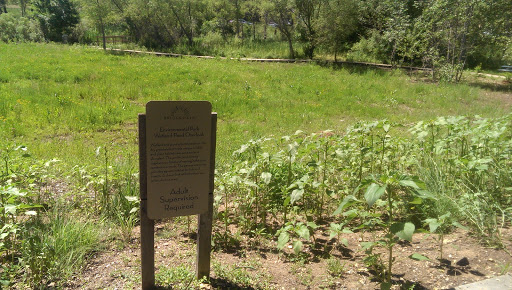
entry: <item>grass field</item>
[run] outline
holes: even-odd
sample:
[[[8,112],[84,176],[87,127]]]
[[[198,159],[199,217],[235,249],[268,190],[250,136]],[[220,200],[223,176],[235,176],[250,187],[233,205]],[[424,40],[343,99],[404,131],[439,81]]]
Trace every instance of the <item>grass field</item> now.
[[[2,140],[27,145],[42,158],[57,158],[75,162],[88,162],[97,146],[117,146],[135,155],[136,121],[138,113],[144,113],[144,104],[150,100],[209,100],[219,115],[218,144],[219,160],[224,160],[241,144],[252,138],[269,135],[287,135],[299,129],[309,132],[331,129],[341,132],[347,125],[364,120],[386,119],[398,123],[409,123],[445,115],[471,115],[496,116],[508,112],[508,107],[481,89],[462,84],[455,85],[426,83],[398,72],[356,69],[344,69],[336,70],[311,64],[265,64],[223,60],[180,59],[106,54],[96,49],[83,47],[39,44],[0,44],[0,127]]]

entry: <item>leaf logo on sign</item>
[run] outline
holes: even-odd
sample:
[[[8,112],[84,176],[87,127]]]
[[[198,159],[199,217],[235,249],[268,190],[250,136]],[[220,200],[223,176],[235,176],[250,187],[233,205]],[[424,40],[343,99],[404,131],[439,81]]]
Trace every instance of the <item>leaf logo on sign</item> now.
[[[180,106],[176,106],[171,112],[171,116],[176,117],[180,116],[181,117],[186,117],[190,115],[189,109],[186,107]]]

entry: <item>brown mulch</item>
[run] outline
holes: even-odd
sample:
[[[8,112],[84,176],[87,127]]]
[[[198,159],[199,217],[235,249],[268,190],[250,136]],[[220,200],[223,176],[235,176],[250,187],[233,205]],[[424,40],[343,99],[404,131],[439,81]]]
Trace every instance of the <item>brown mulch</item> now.
[[[251,288],[288,289],[379,289],[380,285],[377,276],[366,267],[363,261],[365,254],[360,245],[361,241],[368,241],[378,237],[380,233],[364,233],[342,234],[348,241],[348,247],[337,244],[335,239],[329,240],[328,233],[316,235],[316,246],[311,243],[306,245],[302,259],[294,256],[291,249],[286,249],[285,253],[275,250],[276,242],[239,235],[238,242],[224,250],[212,252],[212,270],[210,284],[180,284],[173,288],[189,286],[202,289]],[[459,229],[444,238],[443,260],[439,260],[439,243],[437,236],[423,233],[415,234],[412,242],[398,243],[394,249],[393,280],[394,288],[417,289],[447,289],[501,275],[512,269],[512,258],[507,251],[484,246],[478,239]],[[94,257],[82,272],[69,282],[66,288],[95,289],[140,289],[140,251],[139,228],[133,230],[133,240],[126,246],[99,253]],[[159,223],[156,227],[155,248],[155,261],[157,278],[159,270],[182,266],[193,272],[195,260],[195,234],[186,234],[187,228],[184,223],[167,221]],[[328,259],[339,259],[344,271],[340,277],[332,276],[328,270]],[[215,273],[222,269],[250,277],[249,282],[239,281],[222,273]],[[503,228],[504,245],[510,249],[512,245],[510,238],[512,230]],[[408,258],[413,252],[429,257],[429,261],[418,261]],[[383,262],[387,261],[387,255],[381,250]]]

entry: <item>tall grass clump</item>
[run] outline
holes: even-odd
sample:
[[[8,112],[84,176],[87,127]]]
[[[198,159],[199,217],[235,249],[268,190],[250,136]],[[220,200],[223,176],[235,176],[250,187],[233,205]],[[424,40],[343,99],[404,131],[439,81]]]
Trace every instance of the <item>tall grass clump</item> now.
[[[429,189],[436,197],[435,201],[429,206],[424,207],[425,211],[430,211],[435,215],[440,216],[448,212],[455,213],[472,227],[477,234],[484,238],[489,243],[501,245],[501,230],[510,220],[512,196],[511,187],[512,183],[511,170],[512,162],[510,158],[512,151],[512,115],[493,119],[477,117],[473,118],[459,117],[439,118],[429,122],[421,122],[415,125],[411,130],[420,146],[421,152],[418,156],[418,172],[427,182]]]
[[[48,284],[55,281],[57,285],[65,286],[68,279],[74,274],[81,269],[88,257],[93,253],[101,249],[100,245],[101,237],[101,231],[98,231],[98,226],[91,221],[81,221],[78,217],[66,214],[66,209],[55,208],[50,211],[45,219],[39,219],[27,225],[27,229],[22,234],[21,257],[19,263],[26,271],[23,278],[28,284],[34,287]]]

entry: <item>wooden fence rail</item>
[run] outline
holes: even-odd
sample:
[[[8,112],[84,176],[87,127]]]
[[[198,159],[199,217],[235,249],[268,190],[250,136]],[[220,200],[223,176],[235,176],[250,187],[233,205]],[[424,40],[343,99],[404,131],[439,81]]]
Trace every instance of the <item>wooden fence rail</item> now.
[[[432,71],[431,68],[422,67],[400,66],[394,67],[389,64],[370,63],[362,62],[344,61],[320,60],[298,59],[271,59],[249,58],[235,58],[207,56],[192,55],[178,54],[174,53],[154,52],[150,51],[128,50],[123,49],[107,48],[109,50],[113,52],[121,53],[134,54],[144,54],[157,56],[170,57],[188,57],[208,59],[216,59],[214,58],[237,60],[251,62],[283,63],[307,63],[330,64],[340,66],[346,65],[361,66],[377,68],[384,69],[391,69],[395,68],[404,70],[421,71]]]
[[[105,42],[111,44],[124,43],[128,43],[132,42],[132,38],[130,36],[118,35],[108,35],[110,36],[105,36]],[[96,42],[98,46],[101,46],[103,42],[103,37],[101,36],[97,36],[96,38]]]

